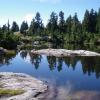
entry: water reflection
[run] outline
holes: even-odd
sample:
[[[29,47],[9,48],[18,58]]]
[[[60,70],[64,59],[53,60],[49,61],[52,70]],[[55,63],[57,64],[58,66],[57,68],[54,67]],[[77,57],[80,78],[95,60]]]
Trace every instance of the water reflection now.
[[[3,66],[0,69],[1,73],[3,71],[22,73],[25,73],[42,80],[47,81],[47,85],[48,83],[51,85],[50,90],[51,92],[45,97],[49,97],[48,98],[42,100],[67,100],[65,99],[71,100],[92,100],[93,96],[100,98],[100,78],[99,80],[100,74],[100,57],[73,57],[75,56],[67,57],[63,57],[63,58],[51,56],[39,55],[35,55],[31,54],[28,50],[22,50],[24,51],[20,51],[19,53],[15,55],[11,55],[7,56],[5,55],[0,57],[0,66]],[[90,98],[91,99],[86,99],[86,98]],[[100,100],[98,99],[97,99],[95,100]],[[2,65],[6,65],[4,66]],[[82,99],[81,98],[82,95]]]
[[[11,60],[15,57],[17,53],[13,54],[3,55],[0,55],[0,67],[2,67],[4,65],[9,65]]]
[[[47,60],[49,64],[49,67],[51,71],[55,69],[57,64],[56,59],[56,57],[51,56],[47,56]]]
[[[63,86],[57,86],[57,87],[53,84],[54,85],[49,85],[48,92],[46,92],[44,98],[41,100],[100,100],[100,92],[99,91],[87,90],[78,90],[74,91],[73,89],[73,85],[70,81],[66,81],[66,84]]]
[[[20,56],[24,59],[26,59],[28,52],[29,51],[23,50],[24,51],[20,52]]]
[[[30,60],[30,63],[33,64],[35,66],[35,69],[38,69],[39,68],[39,64],[41,63],[42,56],[41,55],[34,55],[30,53],[27,50],[24,50],[20,52],[20,56],[25,60],[25,59],[27,59],[28,57],[29,59],[27,60],[29,62],[28,60]],[[30,57],[30,58],[29,58]]]
[[[100,57],[81,57],[82,61],[81,59],[82,67],[84,74],[88,74],[89,76],[93,73],[95,73],[97,79],[98,78],[100,77]]]
[[[40,55],[33,55],[30,53],[29,53],[31,60],[30,58],[30,62],[35,66],[35,69],[38,69],[39,67],[40,62],[41,63],[42,56]]]
[[[79,57],[65,57],[64,59],[63,57],[64,63],[65,61],[66,66],[71,67],[72,67],[74,71],[77,63],[80,59]]]
[[[66,67],[71,68],[74,70],[76,69],[76,66],[79,61],[82,65],[82,69],[83,73],[89,75],[89,76],[94,73],[95,73],[96,78],[99,78],[100,76],[100,57],[67,57],[59,58],[52,56],[45,56],[48,63],[48,68],[49,66],[50,71],[56,70],[56,68],[58,72],[61,72],[63,68],[64,63],[66,66]],[[20,53],[21,57],[24,59],[28,56],[30,57],[30,63],[35,66],[35,69],[38,69],[40,67],[40,63],[41,63],[43,57],[41,56],[43,55],[34,55],[30,53],[26,52],[28,51],[24,51]]]

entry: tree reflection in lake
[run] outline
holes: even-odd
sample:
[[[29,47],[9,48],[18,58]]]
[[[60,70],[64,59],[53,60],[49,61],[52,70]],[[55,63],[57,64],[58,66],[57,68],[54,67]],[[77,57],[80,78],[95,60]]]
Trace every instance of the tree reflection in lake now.
[[[58,60],[58,64],[57,68],[59,72],[62,70],[63,62],[63,58],[59,58]]]
[[[45,58],[46,58],[48,62],[48,66],[51,71],[56,70],[56,68],[58,72],[62,71],[64,64],[69,68],[73,68],[71,69],[75,70],[78,62],[80,62],[82,66],[82,68],[81,68],[84,74],[88,74],[89,76],[94,73],[96,76],[96,78],[99,78],[100,76],[100,57],[78,57],[74,56],[68,57],[57,57],[59,58],[52,56],[45,56]],[[23,51],[25,52],[21,52],[20,54],[23,59],[25,59],[29,53],[30,59],[30,63],[35,66],[35,69],[38,69],[41,63],[42,57],[43,59],[42,55],[35,55],[34,53],[34,55],[30,53]]]
[[[30,53],[29,52],[30,57],[30,61],[33,65],[34,63],[35,69],[38,69],[39,67],[40,62],[41,63],[42,56],[40,55],[33,55]]]
[[[61,71],[63,67],[63,63],[65,63],[67,67],[72,67],[74,71],[75,69],[75,68],[78,62],[81,62],[82,66],[82,69],[84,74],[88,74],[89,76],[94,73],[95,73],[97,79],[98,78],[100,77],[100,57],[70,57],[58,58],[51,56],[47,56],[48,64],[49,62],[49,67],[51,71],[56,69],[56,67],[59,72]],[[33,58],[35,59],[34,56]]]
[[[34,65],[36,70],[37,69],[39,68],[40,61],[41,63],[42,56],[40,55],[34,55],[30,53],[28,52],[30,51],[24,50],[20,52],[20,55],[24,60],[27,59],[27,56],[31,57],[30,58],[30,63]]]
[[[72,56],[70,57],[64,57],[63,59],[65,63],[68,67],[72,67],[74,71],[76,66],[76,65],[79,60],[80,60],[79,57]]]
[[[27,57],[28,51],[24,50],[21,52],[20,51],[20,56],[24,59]]]
[[[47,62],[48,60],[49,67],[51,71],[55,69],[56,67],[56,57],[52,56],[47,56]]]
[[[98,78],[100,77],[100,57],[81,57],[82,69],[84,73],[85,74],[92,75],[90,74],[95,73],[97,79]]]
[[[4,53],[4,55],[0,55],[0,67],[2,67],[4,65],[9,65],[11,60],[16,56],[16,52],[15,54],[9,54],[5,55]]]
[[[47,59],[49,64],[50,70],[54,70],[56,67],[59,72],[62,70],[63,64],[64,63],[65,63],[67,67],[72,67],[74,71],[76,66],[76,65],[79,59],[77,58],[79,57],[59,57],[59,58],[52,56],[47,56]]]

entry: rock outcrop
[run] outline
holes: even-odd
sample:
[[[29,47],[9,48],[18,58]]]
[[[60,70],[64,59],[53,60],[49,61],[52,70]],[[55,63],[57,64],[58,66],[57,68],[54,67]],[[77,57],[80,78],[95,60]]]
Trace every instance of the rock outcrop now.
[[[2,95],[0,95],[0,100],[39,100],[37,99],[41,100],[43,98],[43,94],[47,91],[47,85],[43,84],[45,83],[41,81],[28,75],[20,73],[4,72],[0,72],[0,89],[7,89],[14,90],[21,89],[25,91],[24,93],[19,95],[13,96],[2,97]]]
[[[40,50],[32,50],[31,52],[34,54],[43,54],[49,56],[63,57],[66,56],[100,56],[100,54],[95,52],[83,50],[73,50],[59,49],[44,49]]]
[[[2,54],[6,53],[7,50],[1,47],[0,48],[0,54]]]

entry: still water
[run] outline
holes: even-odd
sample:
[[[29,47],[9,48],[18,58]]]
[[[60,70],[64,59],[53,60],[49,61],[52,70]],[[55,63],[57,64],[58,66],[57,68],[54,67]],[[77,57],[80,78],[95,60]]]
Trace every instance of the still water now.
[[[57,100],[65,100],[65,95],[74,91],[74,92],[79,91],[88,91],[88,94],[90,90],[91,96],[94,91],[96,95],[96,93],[99,95],[97,99],[93,98],[96,100],[100,100],[100,94],[97,93],[100,93],[100,57],[70,57],[58,58],[50,56],[40,55],[34,55],[32,54],[28,51],[21,51],[17,53],[16,54],[16,55],[5,57],[7,56],[4,56],[0,57],[0,72],[9,72],[24,73],[28,74],[41,80],[46,81],[51,85],[58,88],[59,89],[60,87],[60,95],[64,95],[58,99]],[[85,100],[90,100],[88,99],[87,99]],[[57,99],[53,99],[55,100]]]

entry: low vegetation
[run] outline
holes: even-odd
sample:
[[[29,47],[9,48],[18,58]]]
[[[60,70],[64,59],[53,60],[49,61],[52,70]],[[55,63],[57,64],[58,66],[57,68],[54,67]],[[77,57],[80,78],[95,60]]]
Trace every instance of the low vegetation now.
[[[8,55],[12,55],[12,56],[16,54],[17,53],[13,50],[8,50],[4,53],[8,56]]]
[[[0,96],[13,96],[22,94],[26,91],[19,89],[15,90],[5,89],[0,89]]]

